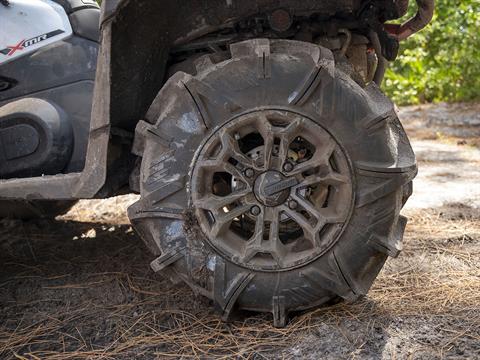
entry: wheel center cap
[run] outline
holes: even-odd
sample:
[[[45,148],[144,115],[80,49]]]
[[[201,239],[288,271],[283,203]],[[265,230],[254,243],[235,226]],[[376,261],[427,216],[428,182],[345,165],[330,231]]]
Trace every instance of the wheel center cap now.
[[[277,206],[285,202],[288,198],[290,194],[290,188],[298,184],[297,178],[292,177],[288,178],[279,172],[271,170],[260,174],[255,181],[254,188],[254,193],[258,200],[266,206],[273,207]]]

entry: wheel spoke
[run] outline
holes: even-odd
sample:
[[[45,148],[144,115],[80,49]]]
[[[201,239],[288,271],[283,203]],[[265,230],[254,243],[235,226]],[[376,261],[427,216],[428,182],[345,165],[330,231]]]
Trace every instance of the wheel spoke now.
[[[278,209],[279,208],[271,208],[271,212],[270,219],[271,219],[270,223],[269,240],[274,243],[280,241],[279,236],[279,226],[280,222],[279,217],[280,213]]]
[[[223,171],[228,173],[237,179],[242,181],[243,183],[247,184],[247,188],[251,191],[251,184],[252,180],[246,177],[244,173],[232,164],[226,161],[223,161],[219,158],[215,159],[211,159],[198,161],[198,165],[205,168],[215,171]]]
[[[328,139],[330,140],[324,142],[321,146],[317,147],[315,152],[311,159],[301,163],[297,164],[293,170],[288,174],[292,175],[296,175],[313,169],[322,165],[330,167],[329,162],[328,162],[330,158],[335,150],[336,146],[337,146],[333,139]]]
[[[322,224],[318,222],[316,226],[311,225],[309,221],[305,217],[299,213],[284,206],[283,210],[290,218],[292,220],[298,224],[302,228],[305,238],[310,241],[311,245],[315,248],[319,245],[318,236],[319,232],[323,226],[318,226]]]
[[[214,237],[218,237],[221,233],[228,229],[234,219],[239,217],[247,212],[251,207],[247,205],[243,205],[233,209],[227,213],[220,215],[215,217],[215,223],[211,229],[210,236]]]
[[[299,213],[284,206],[282,210],[305,231],[306,230],[307,232],[311,232],[315,229],[314,228],[308,221],[304,216]]]
[[[342,223],[345,219],[345,214],[340,214],[333,208],[328,207],[319,209],[317,208],[307,200],[300,196],[295,194],[291,197],[297,201],[300,206],[304,209],[311,215],[315,217],[318,223],[315,227],[321,229],[324,225],[329,224],[333,224]]]
[[[280,212],[278,208],[273,208],[271,211],[271,217],[270,215],[271,220],[270,225],[269,240],[269,244],[268,248],[270,253],[279,266],[282,267],[283,265],[283,260],[286,254],[283,248],[283,245],[281,241],[279,236],[280,232],[279,230],[280,224]]]
[[[243,261],[248,262],[259,252],[262,251],[262,245],[264,234],[264,216],[265,214],[263,206],[262,208],[262,212],[257,216],[256,221],[255,228],[255,232],[251,239],[247,244],[245,248],[244,256],[243,257]]]
[[[275,130],[265,115],[261,115],[258,120],[257,127],[264,141],[264,147],[263,152],[264,160],[263,165],[263,170],[266,171],[270,169],[272,160],[272,156],[274,148]]]
[[[279,154],[278,154],[280,161],[277,170],[281,171],[285,162],[287,161],[289,148],[291,143],[298,134],[299,133],[298,129],[303,122],[299,117],[292,122],[284,129],[279,133],[280,142],[279,149]]]
[[[331,208],[326,208],[324,209],[320,209],[319,212],[320,215],[324,221],[325,224],[338,224],[343,223],[346,219],[346,213],[344,214],[339,214],[335,209]]]
[[[312,158],[304,162],[297,164],[293,170],[288,174],[291,175],[297,175],[313,169],[326,163],[325,162],[323,156],[317,152],[316,152]]]
[[[328,174],[324,176],[320,175],[313,175],[305,177],[294,189],[298,189],[319,184],[322,184],[336,186],[345,184],[350,183],[349,177],[332,171],[328,173]]]
[[[253,237],[253,243],[257,246],[261,246],[262,240],[263,242],[264,230],[264,207],[261,207],[262,212],[257,216],[256,220],[255,233]]]
[[[238,142],[225,130],[220,133],[222,148],[221,156],[224,161],[228,161],[230,157],[234,159],[241,164],[245,168],[254,168],[255,166],[253,160],[249,158],[244,154],[242,152],[239,147]]]
[[[245,197],[250,193],[250,189],[244,189],[246,190],[237,191],[230,194],[224,197],[219,196],[211,194],[198,199],[194,201],[194,205],[199,208],[207,210],[216,211],[225,207]]]
[[[198,162],[198,166],[211,170],[215,170],[220,171],[225,170],[225,165],[223,161],[219,159],[206,159],[204,160],[199,160]]]
[[[312,204],[308,201],[302,197],[295,194],[292,197],[300,206],[316,219],[317,223],[316,228],[320,227],[324,225],[325,221],[324,217],[320,210],[318,209]],[[323,225],[319,226],[319,223]]]
[[[244,261],[248,262],[254,258],[259,253],[267,253],[271,255],[279,267],[283,267],[286,254],[286,250],[279,237],[280,212],[279,209],[273,208],[264,208],[262,214],[258,216],[256,224],[255,233],[251,240],[247,243],[243,259]],[[268,240],[264,240],[265,212],[269,215],[266,216],[270,219],[270,226]]]
[[[349,184],[351,181],[349,177],[345,175],[343,175],[339,173],[334,172],[330,172],[322,181],[324,183],[328,185],[337,186],[347,184]]]
[[[229,163],[225,163],[224,170],[230,174],[235,178],[242,181],[243,183],[247,184],[249,190],[251,190],[251,187],[250,187],[252,180],[246,177],[245,174],[236,167],[233,165]]]

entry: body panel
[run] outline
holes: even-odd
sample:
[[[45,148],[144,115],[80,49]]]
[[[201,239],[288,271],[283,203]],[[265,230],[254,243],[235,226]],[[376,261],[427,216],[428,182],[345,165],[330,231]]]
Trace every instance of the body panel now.
[[[0,65],[14,60],[27,55],[53,43],[71,36],[73,32],[67,15],[64,9],[56,3],[50,0],[13,0],[8,7],[4,6],[0,6],[0,16],[2,20],[2,31],[0,31]]]

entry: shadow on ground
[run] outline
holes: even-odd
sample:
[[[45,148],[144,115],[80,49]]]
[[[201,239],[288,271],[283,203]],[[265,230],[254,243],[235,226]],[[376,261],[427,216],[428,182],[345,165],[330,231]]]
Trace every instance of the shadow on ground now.
[[[36,221],[24,222],[3,220],[0,229],[1,266],[0,275],[0,357],[28,359],[108,358],[113,359],[188,357],[199,358],[231,358],[248,359],[281,358],[331,359],[348,358],[377,359],[404,358],[423,359],[443,357],[468,358],[479,353],[479,297],[478,248],[480,212],[455,204],[443,209],[411,214],[413,220],[406,237],[406,250],[400,259],[389,261],[368,297],[353,304],[338,304],[332,307],[296,315],[285,329],[273,329],[269,315],[244,314],[229,324],[222,323],[213,310],[209,301],[192,293],[190,289],[182,285],[173,285],[167,280],[152,273],[148,267],[151,257],[128,225],[72,221]]]
[[[141,242],[129,226],[69,221],[58,222],[46,221],[21,222],[4,220],[2,230],[0,285],[0,356],[6,358],[83,358],[97,357],[130,359],[136,357],[154,358],[171,356],[260,358],[301,356],[315,358],[320,354],[330,358],[347,357],[354,354],[380,358],[389,335],[384,331],[391,323],[389,316],[372,301],[366,299],[352,306],[338,305],[327,310],[297,315],[286,329],[276,329],[270,326],[272,320],[267,315],[243,314],[232,323],[224,324],[212,311],[208,300],[196,296],[185,286],[174,285],[149,270],[148,264],[151,258]]]

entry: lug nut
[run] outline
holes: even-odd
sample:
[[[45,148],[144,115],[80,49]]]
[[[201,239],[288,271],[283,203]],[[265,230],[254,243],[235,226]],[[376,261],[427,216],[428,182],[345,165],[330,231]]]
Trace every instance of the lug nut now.
[[[292,163],[288,162],[284,164],[283,169],[286,172],[290,172],[292,171],[294,167]]]
[[[252,215],[256,216],[260,215],[261,211],[260,207],[256,206],[253,206],[250,211]]]
[[[294,200],[290,200],[288,203],[289,208],[292,210],[293,210],[297,209],[298,205],[298,202]]]
[[[249,178],[251,178],[255,175],[255,171],[253,169],[249,168],[250,169],[246,169],[245,172],[245,176]]]

